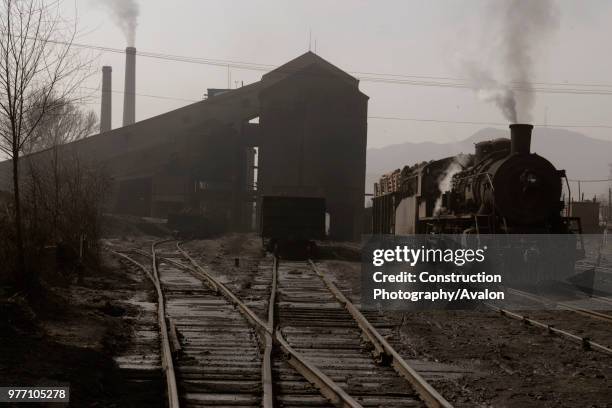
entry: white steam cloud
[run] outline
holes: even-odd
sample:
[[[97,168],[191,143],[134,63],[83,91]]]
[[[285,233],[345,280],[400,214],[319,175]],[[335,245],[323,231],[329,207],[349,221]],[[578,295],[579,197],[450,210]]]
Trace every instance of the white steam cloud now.
[[[442,194],[451,190],[452,186],[452,182],[453,176],[463,170],[462,162],[464,158],[462,156],[458,156],[455,160],[451,162],[438,178],[438,187],[441,193],[441,194],[437,199],[435,203],[434,212],[434,216],[439,215],[442,209]]]
[[[135,46],[136,29],[138,24],[139,6],[136,0],[104,0],[104,4],[107,6],[113,17],[116,23],[121,29],[123,31],[127,41],[128,46]]]
[[[498,31],[485,30],[486,42],[494,46],[494,60],[501,65],[499,78],[495,78],[492,72],[492,67],[480,63],[477,69],[472,63],[468,74],[479,97],[484,100],[494,102],[510,122],[530,121],[534,100],[533,86],[530,81],[533,77],[534,63],[539,49],[559,24],[559,14],[557,5],[554,0],[495,0],[488,3],[485,21],[490,22],[492,27],[497,27]]]

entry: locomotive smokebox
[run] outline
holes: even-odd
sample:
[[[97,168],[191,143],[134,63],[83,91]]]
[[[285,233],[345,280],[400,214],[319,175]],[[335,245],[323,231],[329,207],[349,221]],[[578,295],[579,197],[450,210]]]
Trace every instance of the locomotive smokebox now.
[[[510,124],[511,136],[511,154],[530,154],[531,133],[532,134],[533,125],[529,124]]]

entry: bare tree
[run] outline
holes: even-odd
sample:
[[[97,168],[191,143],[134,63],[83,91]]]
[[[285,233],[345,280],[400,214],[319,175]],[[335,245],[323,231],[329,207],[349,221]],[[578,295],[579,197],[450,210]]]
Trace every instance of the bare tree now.
[[[65,144],[82,139],[94,133],[98,123],[96,114],[92,111],[82,111],[75,103],[53,100],[49,103],[57,107],[42,120],[24,147],[24,152],[28,154],[46,151],[38,156],[38,160],[28,160],[27,168],[29,175],[28,183],[31,189],[30,194],[35,194],[37,189],[45,193],[45,197],[50,209],[47,213],[51,221],[53,238],[56,243],[59,238],[58,233],[58,225],[60,213],[63,208],[60,204],[61,194],[65,165],[60,162],[64,160],[75,160],[68,154],[61,154],[60,150]],[[38,112],[34,112],[34,116],[37,117]]]
[[[22,176],[24,223],[26,251],[31,262],[36,265],[45,246],[52,242],[64,253],[78,254],[78,261],[95,260],[98,248],[96,244],[100,231],[101,212],[109,184],[109,179],[103,165],[91,159],[82,161],[77,148],[73,144],[54,147],[36,155],[38,160],[28,160]],[[61,268],[69,265],[57,265]]]
[[[45,150],[55,150],[62,145],[82,139],[95,133],[98,123],[97,115],[92,111],[83,111],[72,101],[62,101],[52,98],[48,106],[52,106],[51,113],[46,114],[39,123],[32,135],[25,144],[23,149],[23,153],[28,154],[39,152]],[[39,111],[33,111],[34,118],[30,120],[36,120],[39,115]]]
[[[0,149],[12,159],[16,241],[17,254],[16,259],[16,269],[19,281],[26,285],[28,280],[25,261],[21,203],[20,198],[20,172],[19,159],[27,145],[36,134],[37,130],[48,116],[58,112],[62,104],[72,100],[74,92],[87,75],[85,68],[88,64],[82,62],[71,46],[76,33],[76,28],[61,17],[60,3],[56,1],[49,3],[43,0],[2,0],[0,13]]]

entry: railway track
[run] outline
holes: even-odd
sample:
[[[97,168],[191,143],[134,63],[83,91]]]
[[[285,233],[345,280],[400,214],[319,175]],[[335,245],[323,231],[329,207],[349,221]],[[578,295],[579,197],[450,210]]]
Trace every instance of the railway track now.
[[[169,407],[191,407],[214,406],[250,407],[269,406],[262,403],[266,396],[266,387],[262,385],[262,365],[258,336],[251,323],[233,304],[221,294],[218,286],[206,276],[198,273],[189,264],[189,259],[185,258],[172,241],[153,243],[149,252],[138,249],[129,249],[124,252],[113,252],[145,270],[160,294],[158,316],[164,316],[159,322],[161,358],[167,383],[166,392]],[[145,257],[152,267],[147,269],[138,259]]]
[[[344,295],[317,268],[313,262],[289,262],[281,261],[278,267],[278,329],[292,346],[326,373],[362,406],[406,407],[413,406],[451,406],[397,354],[372,325]]]
[[[570,302],[566,301],[559,301],[538,295],[511,288],[507,288],[507,292],[511,294],[535,301],[546,306],[562,310],[568,310],[587,317],[612,324],[612,315],[604,313],[595,309],[604,305],[610,305],[612,302],[608,299],[600,297],[587,297]]]
[[[135,384],[135,388],[141,390],[134,395],[134,401],[143,403],[153,407],[158,406],[163,399],[166,379],[161,373],[162,364],[161,360],[160,339],[157,304],[156,300],[145,291],[137,293],[130,301],[132,305],[139,309],[137,317],[131,322],[136,340],[114,357],[115,362],[128,381]],[[125,267],[135,271],[138,275],[151,281],[152,277],[149,258],[135,260],[123,254],[118,254],[124,261]]]
[[[219,279],[177,244],[178,249],[193,267],[192,271],[218,288],[219,292],[236,306],[258,331],[262,345],[262,364],[261,379],[263,387],[262,404],[257,406],[272,407],[276,406],[291,407],[329,407],[333,406],[358,407],[357,403],[330,379],[291,347],[279,334],[274,332],[274,308],[270,307],[274,302],[269,303],[263,299],[251,296],[251,305],[255,302],[258,307],[259,314],[241,300]],[[267,269],[268,281],[269,285],[267,290],[259,293],[266,297],[270,294],[274,294],[275,276]],[[272,353],[275,345],[280,349],[278,353]],[[277,391],[280,386],[285,386],[282,392]],[[280,372],[282,376],[276,376]]]
[[[262,406],[266,407],[331,406],[359,407],[364,406],[451,406],[401,358],[375,327],[385,332],[385,320],[376,313],[361,313],[315,263],[265,259],[253,271],[252,284],[242,287],[234,283],[231,276],[215,274],[174,241],[155,243],[150,251],[132,250],[133,254],[150,261],[152,267],[147,271],[160,297],[159,319],[162,360],[168,391],[168,406]],[[543,333],[554,334],[580,344],[585,348],[611,354],[612,349],[588,338],[556,327],[537,317],[523,315],[488,305],[500,314],[543,329]],[[600,313],[581,307],[558,307],[593,317]],[[592,296],[586,299],[603,303],[610,302],[607,298]]]
[[[180,405],[173,359],[168,327],[166,319],[166,304],[162,287],[160,283],[159,272],[157,266],[156,253],[155,246],[165,241],[151,243],[151,253],[132,249],[123,251],[109,248],[112,253],[130,262],[141,269],[153,284],[157,300],[157,318],[159,333],[159,344],[161,366],[166,382],[166,388],[167,404],[169,408],[178,408]],[[139,256],[151,259],[150,268],[136,258]],[[128,255],[126,253],[134,252],[136,257]]]
[[[412,388],[389,367],[382,367],[375,364],[369,353],[369,348],[360,342],[351,344],[348,349],[355,348],[361,363],[371,370],[364,374],[373,376],[372,372],[380,374],[385,369],[397,383],[381,384],[384,388],[364,393],[352,388],[359,380],[356,375],[355,367],[348,367],[356,361],[338,360],[337,349],[331,349],[329,344],[315,347],[322,351],[327,350],[331,365],[326,367],[323,360],[318,360],[308,353],[309,349],[301,349],[299,343],[292,343],[292,339],[284,331],[282,308],[284,292],[283,260],[280,264],[273,261],[271,269],[259,268],[253,281],[258,284],[248,290],[250,304],[259,311],[259,316],[265,315],[261,296],[266,292],[260,289],[266,284],[266,276],[271,276],[269,290],[270,299],[267,303],[267,333],[272,335],[272,328],[276,327],[272,336],[278,351],[270,364],[274,386],[274,400],[277,406],[329,406],[304,385],[304,378],[315,385],[324,396],[336,406],[393,406],[392,400],[397,400],[402,387],[409,389],[405,394],[410,396],[408,405],[405,400],[400,406],[417,406],[448,407],[452,406],[432,388],[413,370],[394,351],[362,315],[359,319],[362,326],[361,331],[353,315],[361,315],[348,300],[336,297],[331,288],[326,288],[325,279],[318,280],[314,264],[301,262],[301,266],[310,270],[313,274],[310,278],[321,283],[320,290],[310,294],[313,299],[325,293],[336,306],[336,312],[344,312],[344,318],[351,322],[352,335],[358,338],[367,332],[380,359],[384,358],[397,370],[411,379]],[[333,366],[337,368],[339,364],[354,382],[342,382],[342,376],[338,377],[338,370],[327,370]],[[205,272],[191,256],[185,252],[195,267]],[[333,317],[327,320],[326,332],[330,330],[329,323],[335,324]],[[296,370],[288,370],[287,363]],[[225,290],[229,291],[226,286],[219,283]],[[259,292],[259,296],[253,296],[253,292]],[[312,332],[320,330],[317,326]],[[295,375],[299,372],[303,378]],[[317,324],[311,320],[310,324]]]
[[[173,340],[176,381],[179,385],[179,396],[180,406],[190,407],[211,406],[242,406],[246,407],[261,406],[262,400],[262,359],[256,331],[230,301],[220,295],[218,289],[213,285],[206,285],[192,273],[183,255],[176,249],[174,241],[158,245],[155,252],[160,283],[166,304],[166,318],[169,322],[170,336]]]
[[[612,323],[612,316],[609,312],[612,302],[607,289],[600,291],[604,287],[609,288],[612,281],[612,264],[609,251],[602,251],[600,246],[598,255],[592,255],[596,258],[577,261],[575,270],[578,274],[591,273],[591,281],[586,281],[588,285],[583,287],[579,281],[572,281],[572,285],[566,285],[568,289],[580,289],[574,296],[572,302],[565,299],[561,301],[511,288],[507,288],[508,293],[535,303],[555,309],[556,314],[552,315],[543,311],[530,311],[530,315],[522,314],[490,304],[485,304],[489,309],[493,310],[506,317],[522,321],[526,324],[543,329],[543,333],[555,335],[581,345],[585,350],[595,350],[607,354],[612,354],[611,332],[607,324]],[[583,320],[576,324],[576,319],[569,319],[565,316],[558,313],[563,311],[573,313],[599,322],[599,326],[595,327]],[[587,335],[583,335],[586,326],[587,333],[590,329],[597,335],[608,341],[606,345],[594,341]],[[557,328],[555,324],[564,325],[564,329]],[[605,323],[606,327],[602,328],[600,323]]]
[[[557,328],[554,324],[545,322],[546,318],[534,318],[526,314],[522,314],[487,303],[483,304],[488,308],[498,313],[502,316],[521,321],[527,325],[543,329],[543,334],[555,335],[581,345],[586,350],[593,350],[608,354],[612,354],[612,348],[606,346],[594,341],[588,336],[579,335],[563,329]]]
[[[151,260],[152,269],[147,272],[158,293],[159,306],[158,310],[163,368],[166,378],[169,407],[188,406],[262,406],[266,407],[333,406],[355,407],[368,406],[402,407],[413,406],[448,407],[452,406],[405,363],[373,326],[311,262],[290,263],[273,261],[268,266],[258,270],[257,287],[250,290],[249,299],[243,302],[223,283],[174,242],[165,241],[153,244],[150,252],[136,250],[131,252]],[[139,264],[127,254],[119,254],[125,258]]]
[[[271,262],[264,261],[259,267],[250,269],[253,284],[245,288],[229,281],[226,286],[232,286],[244,297],[249,297],[248,304],[262,316],[267,316],[269,328],[275,327],[275,342],[280,345],[290,364],[306,378],[314,382],[324,395],[337,404],[335,393],[337,385],[355,400],[348,406],[415,406],[450,407],[451,405],[396,353],[379,332],[312,262],[289,263],[275,260]],[[287,265],[298,266],[308,273],[306,285],[316,285],[303,289],[307,296],[315,301],[310,305],[312,310],[322,312],[321,316],[304,319],[302,327],[307,329],[315,337],[309,350],[284,331],[287,327],[283,307],[288,305],[291,319],[296,316],[289,303],[285,301],[285,280],[282,273]],[[295,395],[296,390],[302,389],[295,375],[281,366],[283,359],[275,359],[272,365],[276,401],[287,407],[287,401],[301,401],[305,405],[312,406],[320,402],[311,395]],[[286,352],[287,347],[311,363],[334,382],[334,389],[328,389],[328,385],[318,383],[316,377],[313,381],[312,373],[306,372]],[[338,335],[329,331],[339,322],[338,315],[344,322],[346,327],[339,328],[354,341],[345,345],[345,355],[339,358],[338,352],[343,351],[324,341],[323,337]],[[390,323],[376,313],[371,316],[377,327],[390,327]],[[262,287],[270,288],[267,313],[263,308],[265,292]],[[322,299],[332,308],[321,311],[316,299]],[[296,289],[294,282],[289,282],[290,291]],[[409,397],[402,401],[402,388]],[[385,362],[389,366],[380,366],[377,362]],[[363,389],[349,389],[356,386]],[[316,358],[319,352],[323,354]]]

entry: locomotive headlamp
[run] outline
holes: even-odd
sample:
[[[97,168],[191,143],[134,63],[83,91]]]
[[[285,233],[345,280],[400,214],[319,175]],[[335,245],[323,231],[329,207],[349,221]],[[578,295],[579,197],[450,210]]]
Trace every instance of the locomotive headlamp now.
[[[538,181],[538,179],[536,175],[532,173],[529,173],[526,178],[527,184],[536,184]]]
[[[536,173],[530,170],[525,170],[521,176],[520,179],[523,189],[523,191],[537,187],[540,185],[540,179]]]

